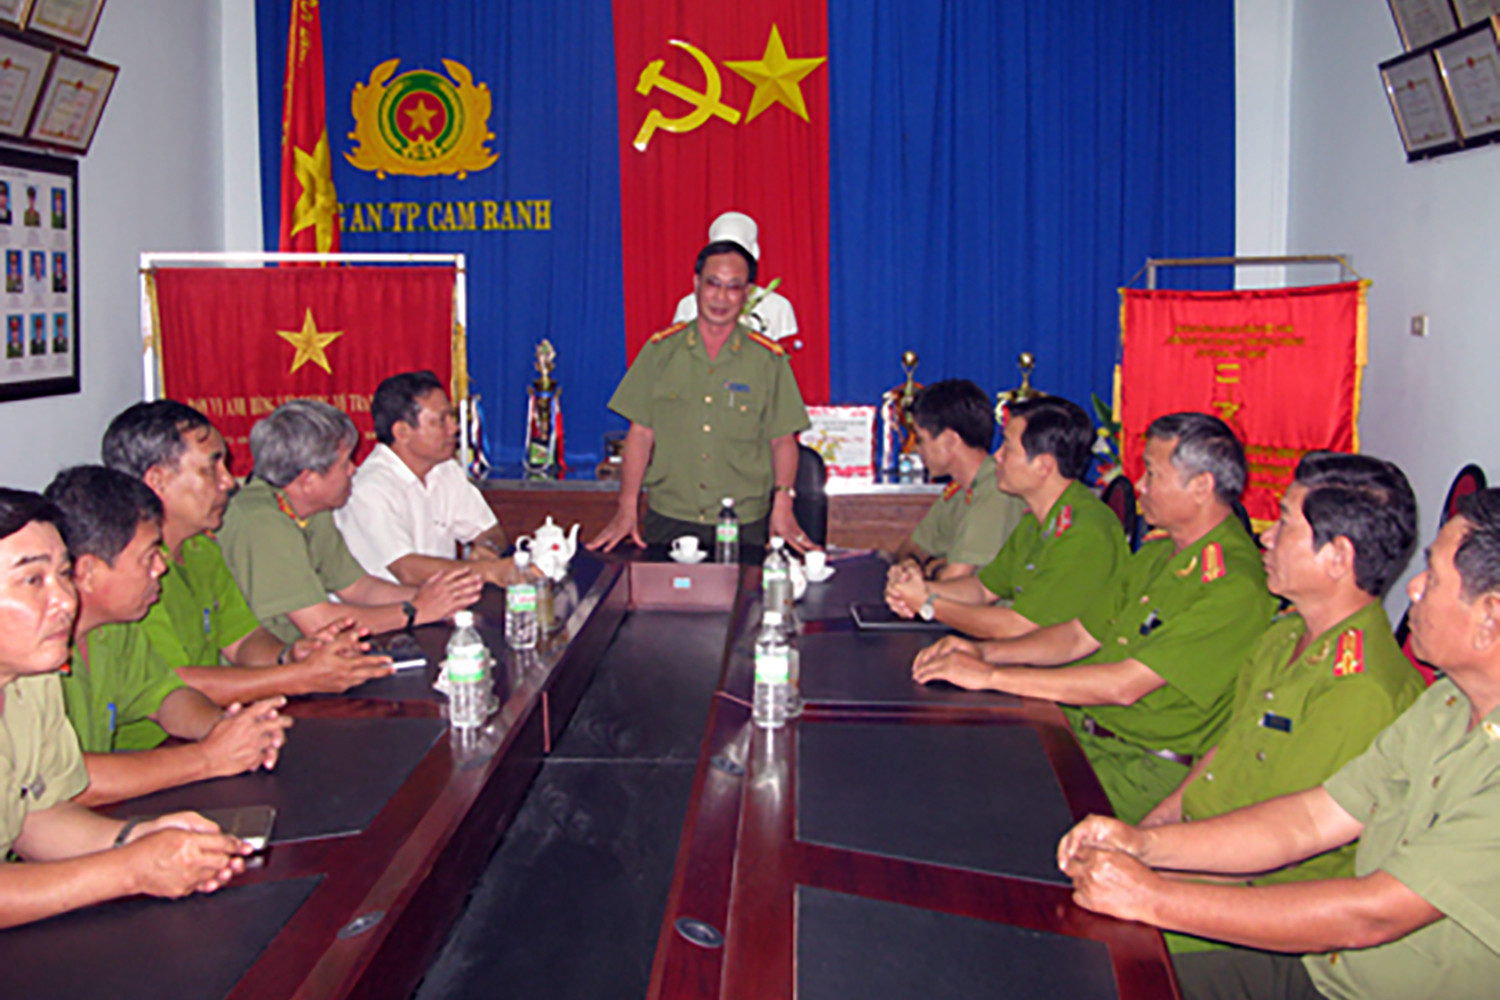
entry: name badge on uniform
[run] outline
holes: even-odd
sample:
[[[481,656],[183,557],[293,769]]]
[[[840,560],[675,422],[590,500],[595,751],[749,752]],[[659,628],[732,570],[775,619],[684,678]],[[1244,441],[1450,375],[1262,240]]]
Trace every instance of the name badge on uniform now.
[[[724,389],[728,392],[728,404],[732,409],[736,404],[736,394],[743,394],[748,395],[751,390],[749,384],[732,382],[726,380],[723,384]]]
[[[1267,710],[1259,721],[1260,727],[1276,730],[1285,733],[1290,733],[1292,729],[1292,721],[1289,717],[1280,716]]]
[[[1140,626],[1139,631],[1140,635],[1144,636],[1148,636],[1156,629],[1165,623],[1160,618],[1156,610],[1152,610]]]

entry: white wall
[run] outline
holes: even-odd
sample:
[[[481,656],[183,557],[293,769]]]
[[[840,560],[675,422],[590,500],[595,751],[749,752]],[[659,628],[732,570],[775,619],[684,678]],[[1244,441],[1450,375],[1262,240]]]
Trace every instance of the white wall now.
[[[40,489],[61,466],[98,460],[99,437],[109,418],[142,394],[137,268],[139,251],[150,249],[210,250],[223,248],[225,183],[222,148],[220,67],[221,5],[194,0],[131,0],[106,5],[91,50],[123,68],[90,152],[80,163],[80,324],[78,340],[82,359],[80,394],[0,404],[0,484]]]
[[[1421,505],[1421,545],[1431,541],[1448,482],[1464,462],[1477,461],[1500,479],[1500,446],[1492,403],[1500,368],[1500,317],[1496,297],[1500,264],[1500,145],[1467,151],[1433,161],[1407,164],[1376,65],[1401,51],[1387,4],[1378,0],[1297,0],[1294,5],[1288,246],[1291,253],[1346,249],[1355,268],[1373,282],[1369,297],[1370,361],[1364,387],[1361,450],[1398,462],[1411,478]],[[1431,336],[1423,341],[1409,335],[1409,317],[1420,312],[1431,316]],[[1398,613],[1407,603],[1399,593],[1387,603]]]

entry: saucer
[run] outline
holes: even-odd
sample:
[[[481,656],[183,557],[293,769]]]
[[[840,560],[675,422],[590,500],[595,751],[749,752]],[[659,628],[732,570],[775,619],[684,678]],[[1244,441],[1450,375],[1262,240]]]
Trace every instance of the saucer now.
[[[809,583],[823,583],[830,579],[835,573],[835,568],[831,565],[825,565],[824,569],[819,573],[815,573],[810,570],[804,569]]]
[[[673,551],[669,551],[669,556],[674,561],[683,564],[696,564],[704,561],[707,557],[708,553],[704,550],[700,550],[690,555],[686,555]]]

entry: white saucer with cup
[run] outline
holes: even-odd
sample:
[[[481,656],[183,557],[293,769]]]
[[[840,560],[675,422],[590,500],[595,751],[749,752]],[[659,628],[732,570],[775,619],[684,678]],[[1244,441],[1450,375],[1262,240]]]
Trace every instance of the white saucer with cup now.
[[[806,577],[810,583],[821,583],[834,576],[835,568],[827,564],[827,552],[821,550],[811,550],[804,554],[805,570]]]
[[[695,564],[703,561],[708,553],[700,547],[699,539],[693,535],[684,535],[674,539],[669,548],[669,555],[676,562],[687,564]]]

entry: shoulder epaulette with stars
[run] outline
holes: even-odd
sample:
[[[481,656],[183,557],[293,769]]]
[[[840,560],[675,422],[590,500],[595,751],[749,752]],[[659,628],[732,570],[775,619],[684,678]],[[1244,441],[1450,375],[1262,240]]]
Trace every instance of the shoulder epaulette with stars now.
[[[1220,543],[1214,542],[1204,547],[1201,553],[1202,565],[1201,579],[1204,584],[1209,583],[1224,576],[1226,572],[1226,568]]]
[[[1339,678],[1364,672],[1363,641],[1363,630],[1355,628],[1344,632],[1339,639],[1332,669],[1334,677]]]
[[[779,356],[785,356],[787,352],[779,343],[753,331],[747,331],[747,338]]]
[[[668,338],[686,328],[693,321],[686,321],[672,325],[651,335],[648,339],[648,343],[657,343]]]
[[[956,481],[951,481],[945,488],[941,496],[944,501],[950,500],[962,489],[962,485]]]

